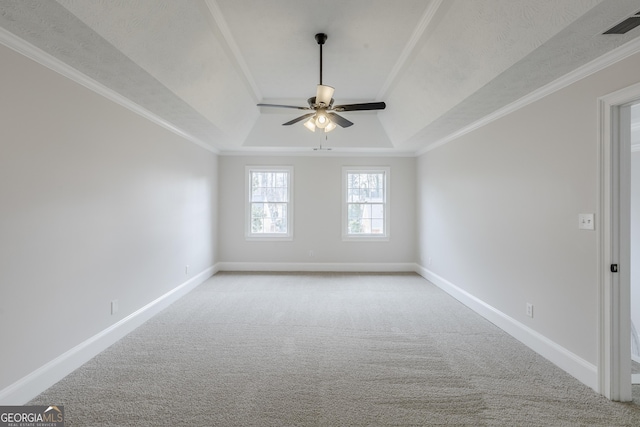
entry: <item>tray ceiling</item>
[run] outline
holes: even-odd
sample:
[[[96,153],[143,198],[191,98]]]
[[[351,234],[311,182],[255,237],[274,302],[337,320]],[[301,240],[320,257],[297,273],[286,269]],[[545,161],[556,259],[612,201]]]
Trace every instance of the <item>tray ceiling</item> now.
[[[11,47],[15,37],[121,96],[200,144],[220,152],[308,150],[321,144],[342,151],[399,153],[410,154],[423,150],[588,63],[640,36],[639,27],[621,35],[601,35],[605,31],[640,10],[636,0],[399,0],[336,0],[314,1],[288,0],[142,0],[136,1],[94,0],[0,0],[0,40]],[[303,112],[255,106],[259,102],[305,106],[319,79],[319,49],[313,36],[320,31],[329,34],[323,50],[323,83],[335,87],[335,103],[386,101],[385,111],[343,113],[355,126],[325,134],[308,132],[302,125],[280,126]]]

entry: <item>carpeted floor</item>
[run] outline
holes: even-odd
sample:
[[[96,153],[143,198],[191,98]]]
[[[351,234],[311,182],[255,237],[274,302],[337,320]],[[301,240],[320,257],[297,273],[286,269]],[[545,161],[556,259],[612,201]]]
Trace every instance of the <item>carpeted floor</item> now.
[[[30,404],[64,404],[68,427],[75,426],[420,426],[443,425],[470,426],[640,426],[640,406],[611,402],[594,392],[415,274],[260,274],[220,273],[33,400]]]

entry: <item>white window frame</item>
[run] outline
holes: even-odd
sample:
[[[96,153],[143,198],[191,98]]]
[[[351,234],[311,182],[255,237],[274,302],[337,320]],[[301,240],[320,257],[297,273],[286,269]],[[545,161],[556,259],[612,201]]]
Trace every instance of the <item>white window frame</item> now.
[[[389,240],[390,234],[390,196],[389,192],[390,184],[390,167],[386,166],[344,166],[342,169],[342,237],[343,241],[385,241]],[[384,195],[383,199],[384,209],[384,233],[380,234],[367,234],[363,233],[355,234],[349,234],[348,223],[348,210],[347,177],[349,173],[384,173],[384,179],[383,191]]]
[[[245,166],[245,236],[246,240],[272,241],[293,240],[293,205],[293,181],[293,166],[281,166]],[[252,230],[252,219],[251,215],[252,197],[252,182],[251,177],[253,172],[286,172],[288,177],[287,184],[287,233],[254,233]]]

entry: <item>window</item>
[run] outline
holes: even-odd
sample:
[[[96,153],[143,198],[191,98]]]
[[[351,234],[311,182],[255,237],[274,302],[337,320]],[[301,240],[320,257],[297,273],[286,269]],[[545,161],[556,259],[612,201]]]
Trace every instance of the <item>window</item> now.
[[[246,234],[247,238],[274,239],[292,239],[292,182],[293,168],[289,166],[261,167],[246,166],[247,196]]]
[[[343,239],[387,239],[389,235],[388,218],[388,195],[389,167],[344,167],[343,172]]]

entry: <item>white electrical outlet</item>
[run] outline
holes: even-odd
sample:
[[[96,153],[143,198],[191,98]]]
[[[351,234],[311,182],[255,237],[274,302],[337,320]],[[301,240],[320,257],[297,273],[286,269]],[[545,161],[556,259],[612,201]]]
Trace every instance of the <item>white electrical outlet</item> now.
[[[186,265],[185,268],[185,275],[188,275],[189,273],[189,265]]]
[[[432,258],[430,257],[428,257],[428,266],[431,266],[432,264]]]
[[[115,300],[111,301],[111,315],[113,315],[117,313],[119,308],[118,304],[118,300]]]
[[[529,303],[527,303],[526,306],[526,315],[531,318],[533,318],[533,304]]]

